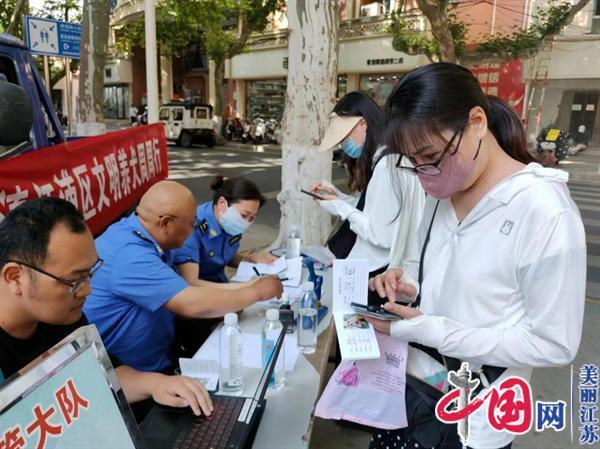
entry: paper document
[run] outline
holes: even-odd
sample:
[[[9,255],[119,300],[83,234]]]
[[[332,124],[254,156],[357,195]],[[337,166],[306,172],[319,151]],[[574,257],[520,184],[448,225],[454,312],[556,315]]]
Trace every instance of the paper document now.
[[[302,257],[298,257],[285,260],[287,264],[287,269],[279,276],[283,278],[288,278],[288,280],[283,282],[284,286],[294,287],[298,287],[302,280]]]
[[[285,257],[281,257],[271,264],[259,263],[252,263],[245,261],[240,262],[235,276],[231,280],[235,282],[246,282],[257,276],[256,271],[262,275],[278,275],[284,272],[288,267]],[[255,272],[254,268],[256,268]]]
[[[343,311],[352,311],[350,304],[354,302],[361,304],[368,304],[368,277],[369,273],[367,260],[346,259],[344,260],[335,260],[333,267],[333,308],[334,312]]]
[[[195,379],[202,383],[208,391],[216,391],[219,377],[219,364],[217,360],[208,360],[198,359],[180,358],[179,363],[182,375]]]
[[[242,333],[243,349],[243,363],[244,367],[262,369],[262,338],[260,334],[244,333]],[[215,331],[208,338],[194,357],[194,360],[209,361],[217,360],[217,366],[219,358],[219,331]],[[285,351],[285,367],[286,371],[293,371],[298,357],[297,339],[296,334],[286,334],[284,342]]]
[[[380,355],[379,347],[377,341],[374,328],[365,318],[355,313],[335,312],[334,317],[341,356],[343,360],[379,359]]]
[[[335,259],[333,265],[333,312],[342,360],[376,359],[380,357],[380,353],[374,329],[371,324],[353,310],[350,304],[354,302],[362,304],[368,304],[368,261],[348,259],[340,260]]]
[[[304,246],[301,250],[302,254],[316,261],[321,263],[324,267],[328,267],[332,266],[335,255],[327,247],[323,246]]]

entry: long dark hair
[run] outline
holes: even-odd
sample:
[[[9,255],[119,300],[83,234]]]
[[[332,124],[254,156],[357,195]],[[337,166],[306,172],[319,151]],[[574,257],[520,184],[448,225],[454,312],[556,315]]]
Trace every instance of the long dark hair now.
[[[227,178],[220,175],[217,175],[209,187],[215,192],[213,196],[213,204],[217,204],[220,197],[224,197],[230,206],[243,200],[259,200],[259,207],[263,206],[266,200],[255,183],[243,177],[239,177]]]
[[[384,119],[382,111],[372,98],[371,99],[367,93],[356,91],[347,94],[337,103],[333,111],[340,116],[362,116],[366,121],[367,125],[366,138],[363,151],[361,155],[358,159],[353,159],[343,154],[343,161],[349,174],[348,187],[352,192],[363,191],[365,190],[372,174],[372,168],[373,158],[378,147],[381,143],[383,139]]]
[[[459,65],[448,63],[434,63],[416,69],[408,73],[393,90],[386,103],[385,111],[387,122],[386,139],[388,146],[388,151],[403,154],[409,154],[409,149],[422,145],[426,139],[444,139],[441,131],[448,130],[458,131],[468,123],[469,111],[474,107],[479,106],[485,111],[488,121],[488,127],[503,150],[512,158],[526,164],[534,160],[527,150],[525,131],[518,116],[507,103],[497,97],[485,95],[474,75],[467,69]]]

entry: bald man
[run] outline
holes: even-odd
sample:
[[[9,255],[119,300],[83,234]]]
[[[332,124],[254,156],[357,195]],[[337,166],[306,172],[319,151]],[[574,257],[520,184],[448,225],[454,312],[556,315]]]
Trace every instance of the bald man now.
[[[135,213],[110,226],[96,241],[96,249],[105,263],[92,280],[92,294],[88,296],[84,311],[90,322],[96,324],[107,348],[124,363],[142,371],[173,372],[174,315],[188,318],[209,318],[223,316],[226,312],[238,311],[258,301],[282,295],[282,284],[276,277],[263,278],[243,285],[222,285],[199,280],[190,285],[174,270],[171,250],[181,247],[194,229],[196,202],[192,194],[184,185],[171,181],[161,181],[150,188],[142,198]]]

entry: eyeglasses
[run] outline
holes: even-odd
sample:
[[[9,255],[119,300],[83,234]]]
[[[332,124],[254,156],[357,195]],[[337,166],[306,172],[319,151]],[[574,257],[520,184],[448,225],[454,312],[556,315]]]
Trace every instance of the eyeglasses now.
[[[413,157],[408,157],[414,167],[399,166],[398,168],[408,171],[414,174],[422,174],[432,176],[438,176],[441,172],[439,166],[451,147],[456,137],[460,134],[460,136],[455,151],[449,154],[454,155],[459,149],[465,127],[463,127],[455,131],[455,132],[444,149],[440,157],[435,161],[431,163],[417,164]]]
[[[89,273],[85,276],[79,279],[72,281],[63,278],[52,274],[45,271],[40,268],[30,264],[20,261],[14,260],[10,260],[7,262],[12,262],[21,265],[25,266],[35,271],[45,275],[69,287],[69,293],[74,295],[84,287],[85,283],[90,282],[93,276],[102,266],[104,262],[100,257],[89,270]]]

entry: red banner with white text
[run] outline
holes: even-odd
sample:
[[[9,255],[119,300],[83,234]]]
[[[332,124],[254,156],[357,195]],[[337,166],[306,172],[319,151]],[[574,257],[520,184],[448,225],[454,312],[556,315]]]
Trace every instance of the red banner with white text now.
[[[524,105],[525,85],[523,70],[523,62],[519,60],[515,60],[503,64],[491,63],[471,67],[470,70],[478,79],[483,90],[487,94],[494,95],[506,101],[517,113],[521,117]]]
[[[162,123],[118,131],[92,137],[87,137],[31,152],[0,162],[0,222],[5,214],[27,200],[44,196],[56,196],[72,202],[82,213],[93,233],[99,232],[136,202],[152,184],[168,176],[168,164],[167,145]]]

